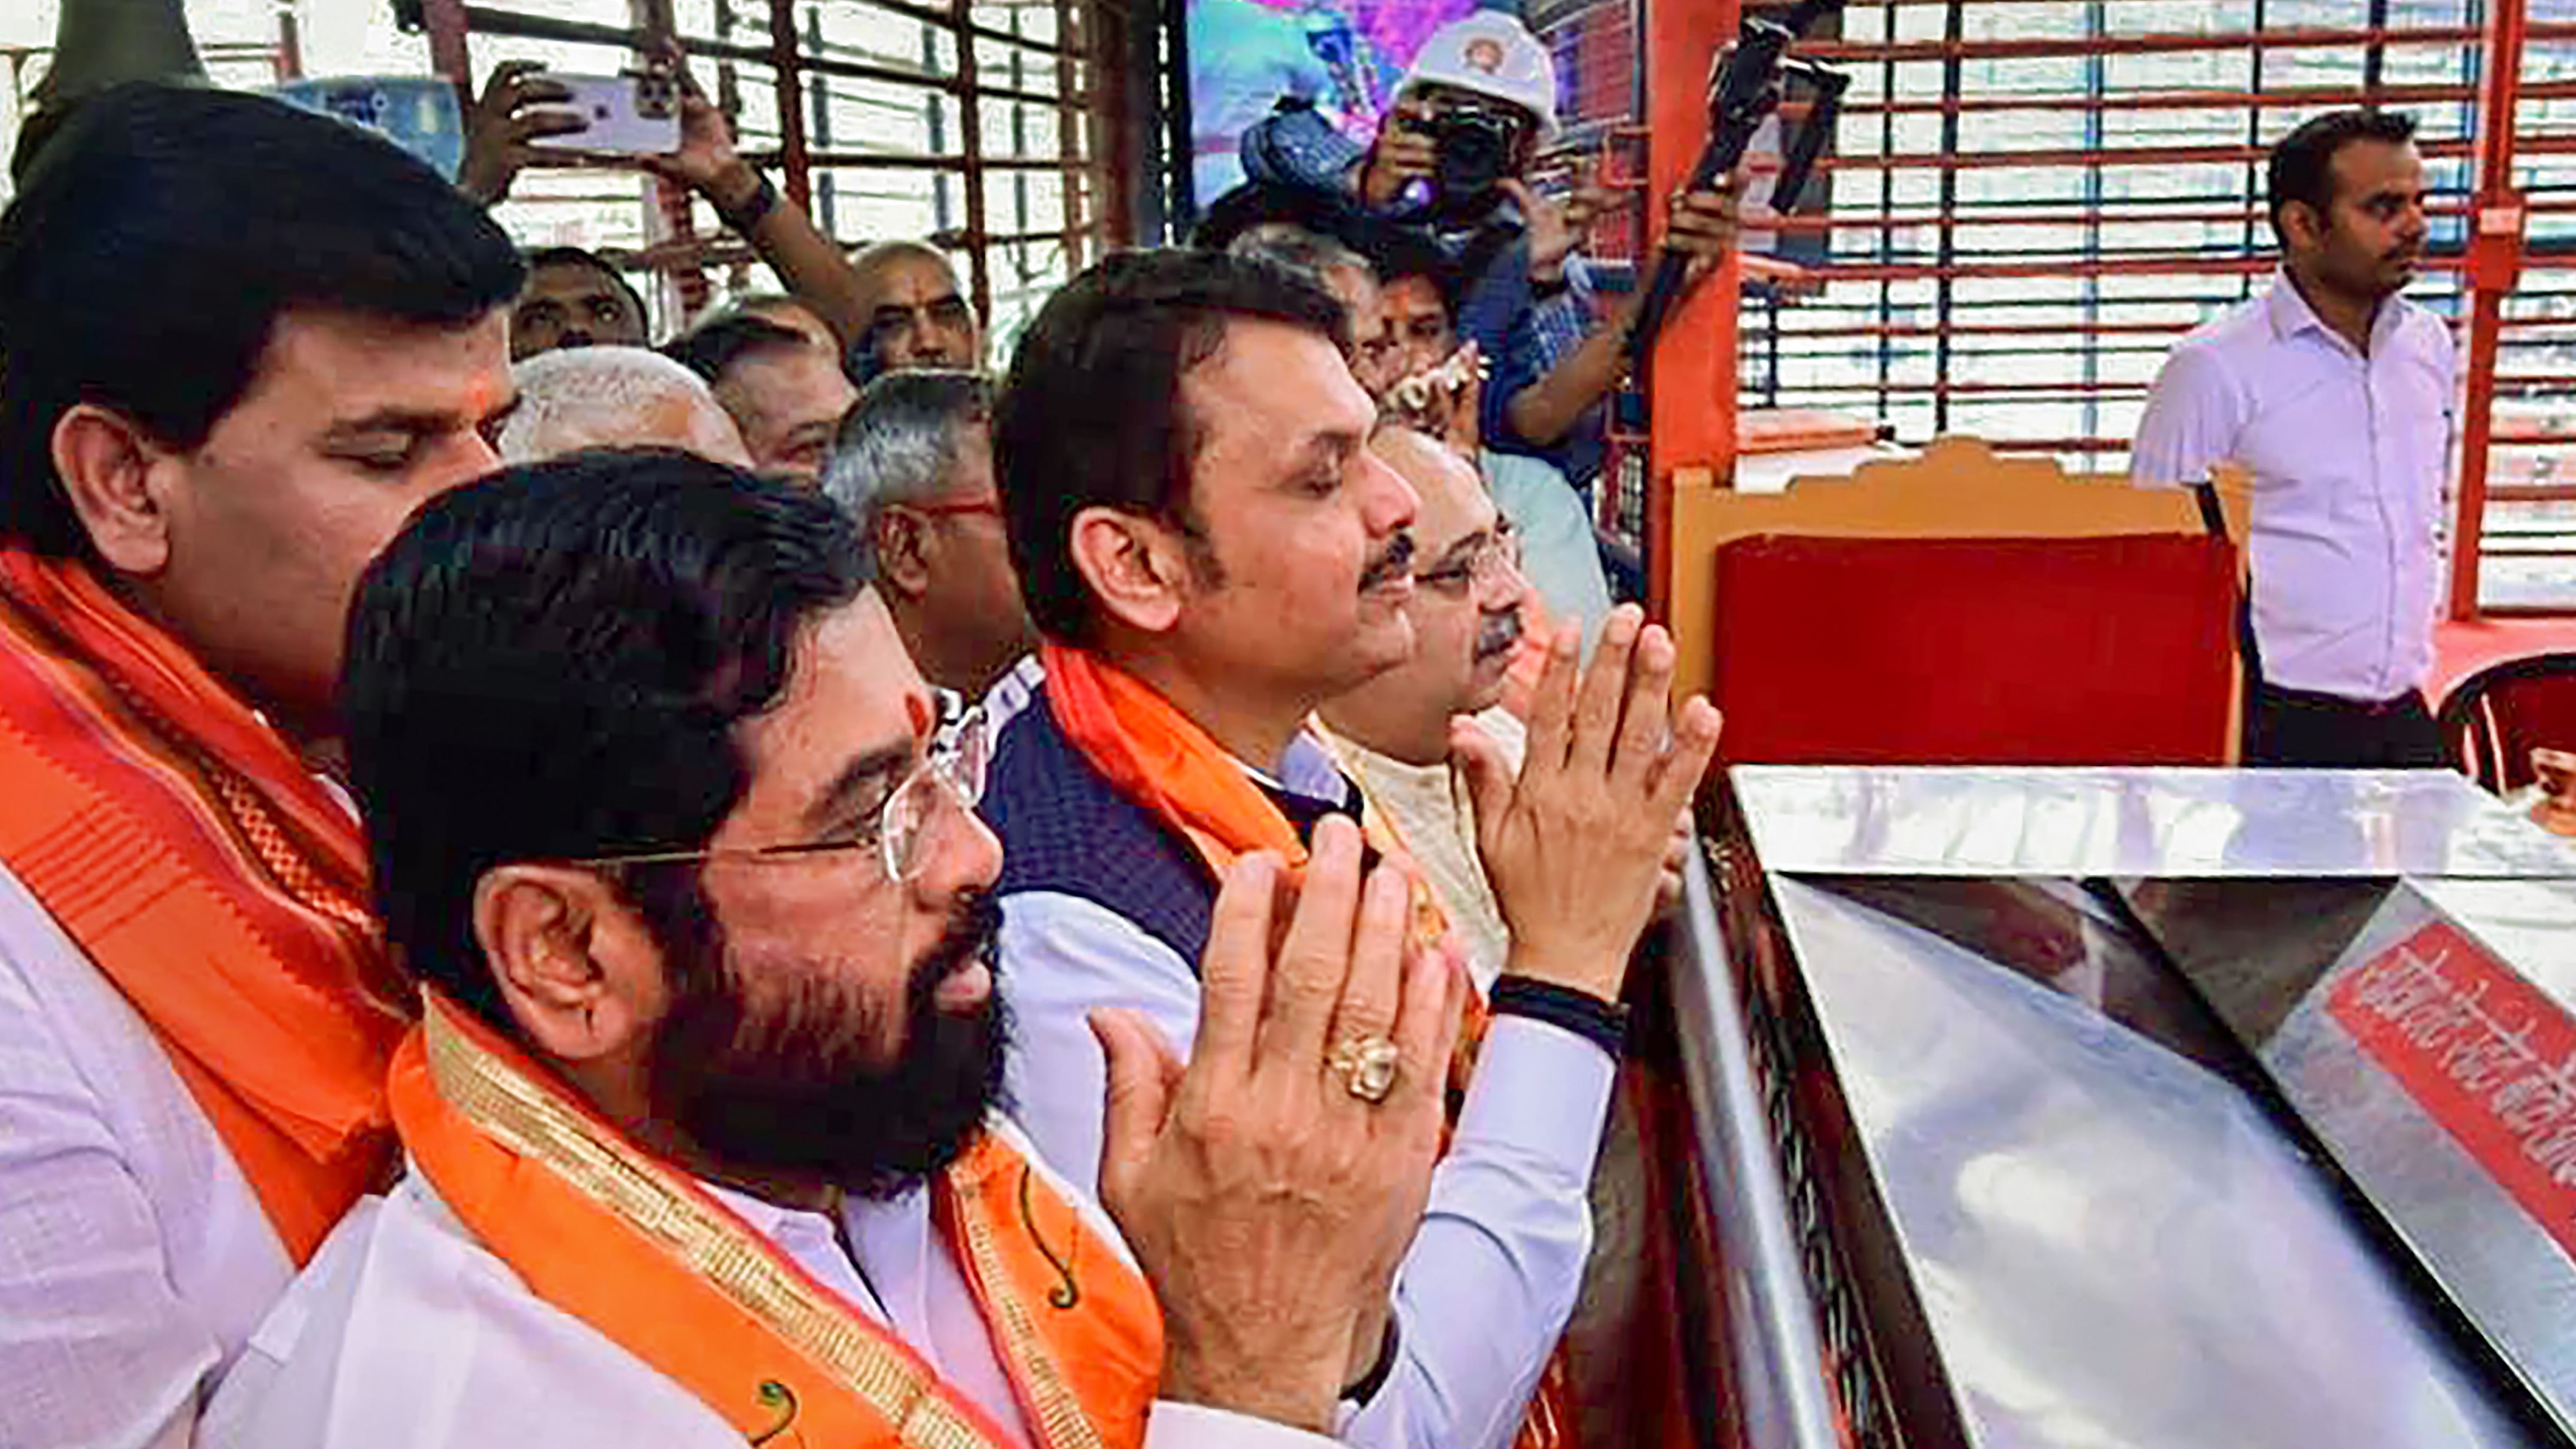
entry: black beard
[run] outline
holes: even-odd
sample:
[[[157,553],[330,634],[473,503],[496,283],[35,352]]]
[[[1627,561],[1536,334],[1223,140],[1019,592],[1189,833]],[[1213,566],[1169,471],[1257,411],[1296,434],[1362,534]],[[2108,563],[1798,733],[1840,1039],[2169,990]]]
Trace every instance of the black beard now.
[[[672,963],[673,1003],[653,1042],[647,1085],[657,1115],[711,1165],[753,1178],[825,1182],[857,1197],[884,1199],[901,1195],[953,1162],[1000,1104],[1008,1021],[997,995],[972,1013],[943,1012],[935,1001],[941,982],[979,955],[990,961],[999,908],[981,894],[962,899],[940,941],[924,956],[908,983],[902,1052],[890,1066],[872,1066],[865,1043],[878,1036],[838,982],[808,977],[767,1020],[747,1020],[740,985],[716,931],[712,962]]]

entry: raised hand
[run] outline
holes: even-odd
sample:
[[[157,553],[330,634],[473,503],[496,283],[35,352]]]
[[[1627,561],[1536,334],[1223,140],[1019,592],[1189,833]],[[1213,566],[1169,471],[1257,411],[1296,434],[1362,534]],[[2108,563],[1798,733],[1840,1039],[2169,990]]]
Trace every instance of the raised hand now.
[[[1532,282],[1548,286],[1562,280],[1567,260],[1587,244],[1591,223],[1626,206],[1633,194],[1598,185],[1596,165],[1587,160],[1578,175],[1573,191],[1561,205],[1518,178],[1505,178],[1500,185],[1523,215],[1528,247],[1527,273]]]
[[[457,179],[458,188],[487,207],[504,199],[522,168],[548,160],[532,142],[538,137],[575,134],[587,129],[587,123],[577,112],[560,108],[573,98],[568,88],[543,74],[543,62],[514,59],[497,64],[466,117],[465,148]]]
[[[1394,205],[1413,182],[1430,180],[1436,173],[1436,146],[1429,132],[1417,127],[1430,119],[1430,109],[1418,102],[1401,102],[1385,119],[1361,167],[1357,182],[1362,203],[1374,210],[1386,210]]]
[[[1677,653],[1668,634],[1627,605],[1609,615],[1589,671],[1579,670],[1580,627],[1570,624],[1556,632],[1533,702],[1527,756],[1516,779],[1495,743],[1462,718],[1453,725],[1451,749],[1471,788],[1480,856],[1512,936],[1508,971],[1615,1001],[1632,951],[1652,912],[1677,825],[1713,758],[1721,725],[1716,710],[1696,696],[1675,712],[1669,704]]]
[[[1147,1020],[1131,1012],[1100,1010],[1091,1021],[1109,1064],[1100,1194],[1158,1295],[1166,1329],[1161,1397],[1224,1408],[1327,1434],[1361,1344],[1375,1345],[1390,1309],[1393,1274],[1419,1223],[1442,1130],[1444,1081],[1465,990],[1442,954],[1413,949],[1407,878],[1384,865],[1362,882],[1358,828],[1338,816],[1317,827],[1310,864],[1283,932],[1277,929],[1286,875],[1275,855],[1248,855],[1226,873],[1202,964],[1201,1015],[1192,1059],[1185,1068]]]
[[[1735,243],[1740,225],[1742,174],[1721,179],[1710,191],[1674,194],[1660,242],[1689,258],[1684,284],[1693,285],[1712,272]]]
[[[654,58],[655,65],[668,69],[680,85],[681,145],[669,155],[640,158],[644,169],[677,182],[706,197],[721,210],[740,205],[758,186],[758,178],[737,152],[731,126],[719,108],[704,93],[687,67],[685,56],[675,45],[668,45]]]
[[[1441,439],[1471,461],[1479,450],[1482,399],[1487,370],[1479,345],[1470,340],[1440,364],[1397,380],[1388,391],[1384,406],[1407,425]]]

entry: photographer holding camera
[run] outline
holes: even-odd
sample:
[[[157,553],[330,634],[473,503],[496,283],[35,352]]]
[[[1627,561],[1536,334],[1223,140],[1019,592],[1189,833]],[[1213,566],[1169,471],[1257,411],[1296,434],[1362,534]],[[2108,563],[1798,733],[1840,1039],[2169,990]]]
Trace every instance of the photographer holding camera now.
[[[1591,221],[1627,200],[1582,178],[1562,205],[1540,194],[1525,178],[1537,151],[1557,131],[1555,66],[1545,47],[1507,12],[1481,11],[1442,27],[1426,40],[1407,73],[1387,122],[1366,152],[1340,139],[1307,110],[1290,105],[1245,137],[1243,150],[1257,180],[1340,193],[1374,216],[1423,229],[1436,240],[1453,274],[1457,336],[1478,346],[1493,369],[1484,391],[1481,431],[1487,448],[1544,458],[1584,492],[1602,467],[1607,397],[1620,380],[1634,296],[1603,309],[1580,253]],[[1674,197],[1666,234],[1653,240],[1693,256],[1692,281],[1705,274],[1734,242],[1737,212],[1732,181],[1717,190]]]

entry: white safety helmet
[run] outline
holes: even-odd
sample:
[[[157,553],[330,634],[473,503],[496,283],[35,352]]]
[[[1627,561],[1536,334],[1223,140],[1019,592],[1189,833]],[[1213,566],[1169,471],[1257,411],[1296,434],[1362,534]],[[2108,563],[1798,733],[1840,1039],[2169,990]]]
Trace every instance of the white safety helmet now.
[[[1557,130],[1557,77],[1551,54],[1514,15],[1485,9],[1441,27],[1425,41],[1406,75],[1403,90],[1428,83],[1484,95],[1521,107],[1537,117],[1539,139],[1546,140]]]

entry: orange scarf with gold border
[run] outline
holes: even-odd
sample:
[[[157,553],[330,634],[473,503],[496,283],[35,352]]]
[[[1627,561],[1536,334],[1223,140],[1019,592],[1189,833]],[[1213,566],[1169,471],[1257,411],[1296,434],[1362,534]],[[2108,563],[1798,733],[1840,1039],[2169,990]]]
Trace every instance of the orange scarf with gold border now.
[[[143,1017],[244,1174],[290,1255],[301,1264],[356,1198],[385,1181],[394,1146],[382,1092],[383,1069],[409,1017],[409,993],[387,971],[378,930],[368,911],[365,854],[356,817],[314,779],[289,743],[167,634],[122,604],[82,565],[0,547],[0,859]]]
[[[397,1050],[389,1090],[403,1144],[445,1204],[542,1299],[593,1327],[696,1397],[755,1443],[801,1443],[835,1448],[1000,1449],[1014,1440],[892,1333],[810,1276],[680,1170],[655,1157],[594,1114],[544,1070],[469,1014],[433,994],[422,1024]],[[932,1184],[934,1219],[977,1299],[1039,1449],[1137,1449],[1161,1370],[1160,1314],[1144,1281],[1007,1142],[987,1132]]]

